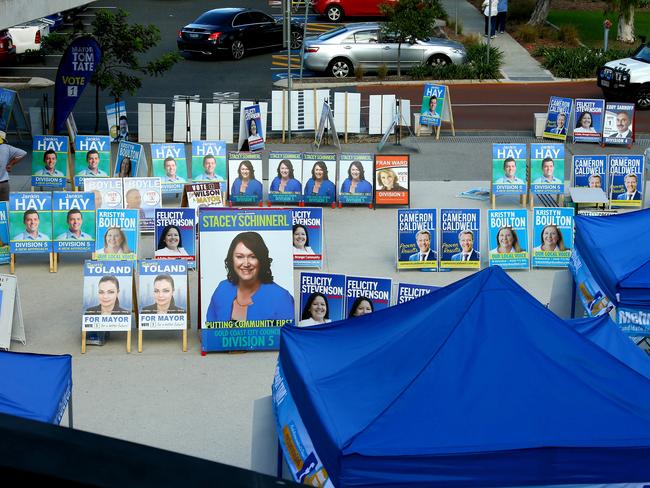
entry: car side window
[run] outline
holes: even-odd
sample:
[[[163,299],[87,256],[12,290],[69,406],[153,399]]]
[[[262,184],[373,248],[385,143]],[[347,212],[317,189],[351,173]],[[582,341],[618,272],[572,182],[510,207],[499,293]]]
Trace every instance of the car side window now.
[[[251,12],[249,13],[250,17],[250,23],[260,24],[265,23],[273,23],[274,21],[272,18],[265,14],[261,12]]]
[[[360,31],[354,34],[354,41],[356,44],[360,44],[377,43],[378,39],[378,31],[374,30],[370,30],[366,31]]]
[[[232,26],[241,26],[246,25],[252,23],[251,20],[250,14],[246,12],[239,14],[234,18]]]

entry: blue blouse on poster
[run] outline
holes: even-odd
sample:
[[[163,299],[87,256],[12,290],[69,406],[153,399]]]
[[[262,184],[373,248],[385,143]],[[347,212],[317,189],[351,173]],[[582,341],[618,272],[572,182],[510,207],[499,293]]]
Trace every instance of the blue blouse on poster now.
[[[276,283],[263,283],[252,297],[253,303],[248,306],[246,320],[294,320],[294,301],[290,293]],[[233,302],[236,298],[237,286],[227,280],[223,280],[214,291],[207,311],[206,322],[231,321]]]
[[[255,179],[249,180],[249,181],[245,191],[243,194],[249,196],[254,196],[258,197],[258,200],[262,200],[263,193],[262,186],[261,182]],[[231,192],[231,196],[236,196],[241,194],[240,190],[242,182],[240,178],[236,178],[232,185]]]
[[[294,193],[294,192],[301,193],[302,191],[302,185],[297,179],[293,178],[288,180],[283,192]],[[280,190],[281,178],[276,176],[271,183],[269,191],[272,192],[279,192]]]
[[[372,185],[366,179],[359,181],[355,189],[355,193],[372,193]],[[352,184],[352,178],[346,178],[343,182],[341,188],[341,193],[351,193],[350,188]]]
[[[324,196],[328,197],[328,202],[334,202],[335,198],[335,188],[334,184],[329,180],[325,180],[321,182],[319,190],[317,194],[319,196]],[[314,179],[310,178],[305,185],[305,189],[304,193],[305,197],[314,196],[313,190],[315,183]]]

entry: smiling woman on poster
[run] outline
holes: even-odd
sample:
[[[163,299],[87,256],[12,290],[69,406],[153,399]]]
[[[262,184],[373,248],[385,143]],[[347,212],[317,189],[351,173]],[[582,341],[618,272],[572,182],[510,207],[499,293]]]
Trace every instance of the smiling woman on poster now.
[[[231,196],[242,195],[253,195],[257,197],[257,199],[261,201],[263,192],[261,182],[255,178],[255,172],[252,163],[247,160],[243,160],[238,167],[238,176],[234,181],[231,188]]]
[[[175,225],[168,225],[163,228],[160,236],[155,253],[155,257],[164,256],[188,256],[187,251],[182,246],[182,237],[180,229]]]
[[[143,307],[141,311],[143,313],[155,313],[159,314],[176,313],[185,313],[185,310],[176,306],[174,298],[175,284],[172,276],[168,274],[160,274],[155,277],[153,284],[153,293],[154,303]]]
[[[593,116],[590,112],[586,111],[580,114],[577,120],[576,126],[574,132],[575,133],[588,133],[595,134],[596,130],[593,127]]]
[[[567,251],[561,230],[555,224],[549,224],[542,229],[540,237],[541,239],[541,245],[534,248],[534,251]]]
[[[341,193],[372,193],[372,185],[365,178],[365,172],[361,162],[356,160],[349,164],[348,173],[348,177],[343,182],[341,186]]]
[[[302,193],[302,184],[295,178],[293,165],[289,159],[282,159],[278,165],[277,170],[277,176],[272,180],[269,191],[271,192],[290,193]]]
[[[398,181],[398,177],[394,170],[390,168],[385,168],[377,171],[377,180],[379,184],[378,190],[385,191],[407,191],[407,189],[399,185]]]
[[[374,306],[372,300],[364,296],[360,296],[355,299],[349,313],[348,318],[358,317],[367,314],[374,312]]]
[[[294,224],[292,229],[293,237],[293,254],[315,254],[313,250],[309,245],[309,235],[306,226],[299,224]]]
[[[122,177],[130,177],[132,176],[131,171],[132,173],[132,162],[130,157],[125,156],[121,161],[120,165],[119,166],[119,170],[117,176]]]
[[[301,326],[306,326],[317,325],[331,322],[329,315],[329,304],[326,296],[321,293],[317,292],[310,295],[301,314],[301,319],[298,325]]]
[[[259,233],[250,231],[238,234],[231,243],[224,261],[228,278],[220,282],[213,293],[206,315],[206,322],[266,320],[287,320],[294,318],[294,305],[293,298],[289,292],[274,282],[271,270],[272,259],[269,255],[268,247]]]
[[[99,280],[98,287],[98,305],[92,306],[85,310],[84,314],[99,314],[103,315],[122,314],[127,314],[131,312],[120,307],[119,302],[119,292],[120,290],[119,281],[117,277],[113,275],[105,275]]]
[[[496,253],[500,254],[504,253],[523,252],[518,241],[518,237],[515,230],[509,226],[503,226],[498,230],[496,237],[496,247],[490,251],[491,254]]]
[[[333,182],[329,180],[328,169],[326,165],[323,161],[317,161],[313,166],[311,172],[312,177],[307,182],[305,186],[304,195],[309,196],[315,195],[328,197],[329,202],[334,202],[335,198],[335,186]]]
[[[120,227],[109,227],[104,235],[104,247],[97,250],[96,253],[101,254],[127,254],[132,252],[129,247],[126,236]]]

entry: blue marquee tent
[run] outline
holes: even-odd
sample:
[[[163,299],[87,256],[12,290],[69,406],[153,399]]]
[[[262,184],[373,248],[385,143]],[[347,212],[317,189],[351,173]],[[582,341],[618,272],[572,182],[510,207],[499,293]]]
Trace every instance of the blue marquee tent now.
[[[58,356],[9,352],[0,352],[0,412],[29,419],[58,424],[61,419],[71,396],[72,386],[71,355]]]
[[[650,209],[609,216],[576,216],[575,221],[576,232],[575,247],[598,283],[610,299],[620,307],[635,309],[650,309],[650,248],[647,244],[650,240]]]
[[[550,312],[497,267],[492,267],[416,300],[332,326],[288,327],[282,331],[279,369],[316,452],[336,488],[351,486],[515,486],[579,483],[641,482],[650,480],[650,381]]]

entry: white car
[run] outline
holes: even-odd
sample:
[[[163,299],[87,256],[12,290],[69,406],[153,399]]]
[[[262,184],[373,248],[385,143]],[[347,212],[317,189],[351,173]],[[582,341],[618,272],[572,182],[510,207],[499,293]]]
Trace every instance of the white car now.
[[[16,55],[24,54],[27,50],[40,50],[42,39],[48,35],[50,31],[48,23],[41,21],[32,21],[25,24],[15,26],[8,28],[10,34],[16,47]]]
[[[597,85],[601,88],[606,99],[621,98],[635,101],[638,107],[644,109],[650,108],[650,45],[643,45],[629,58],[624,58],[608,62],[597,71]]]

